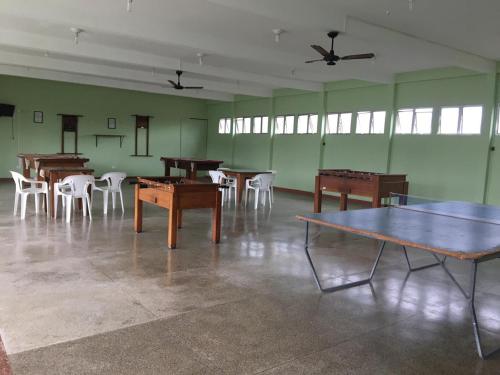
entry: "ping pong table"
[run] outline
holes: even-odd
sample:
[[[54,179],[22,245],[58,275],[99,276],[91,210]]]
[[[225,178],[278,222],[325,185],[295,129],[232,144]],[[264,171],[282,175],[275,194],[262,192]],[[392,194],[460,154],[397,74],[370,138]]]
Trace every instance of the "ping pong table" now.
[[[410,273],[431,267],[440,266],[469,301],[474,335],[478,355],[483,359],[499,351],[500,347],[486,352],[481,341],[480,329],[475,308],[476,282],[479,264],[500,257],[500,207],[457,201],[438,202],[402,195],[393,195],[387,207],[347,211],[304,214],[296,217],[306,223],[305,253],[318,288],[326,294],[353,287],[371,283],[387,242],[400,245]],[[315,224],[380,241],[379,250],[370,272],[368,278],[325,288],[319,278],[309,251],[309,224]],[[447,257],[470,263],[470,283],[468,292],[461,286],[446,265]],[[428,252],[434,257],[435,262],[419,267],[413,267],[408,256],[406,246]]]

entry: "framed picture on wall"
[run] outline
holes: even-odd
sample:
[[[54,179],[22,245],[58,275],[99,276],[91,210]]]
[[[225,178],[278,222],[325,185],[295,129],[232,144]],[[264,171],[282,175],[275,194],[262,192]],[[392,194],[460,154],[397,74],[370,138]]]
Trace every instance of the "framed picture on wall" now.
[[[43,123],[43,112],[41,111],[34,111],[33,116],[33,122],[39,124]]]
[[[116,129],[116,118],[108,118],[107,121],[107,125],[108,129]]]

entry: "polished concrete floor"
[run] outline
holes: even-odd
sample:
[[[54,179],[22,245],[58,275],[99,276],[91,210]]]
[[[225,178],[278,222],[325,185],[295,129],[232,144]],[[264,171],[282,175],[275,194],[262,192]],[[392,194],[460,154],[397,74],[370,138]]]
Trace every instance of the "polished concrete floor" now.
[[[433,268],[408,275],[402,253],[392,245],[383,257],[372,286],[364,286],[324,296],[317,290],[303,251],[304,227],[293,215],[311,210],[312,199],[278,193],[272,210],[224,207],[222,242],[217,246],[210,242],[210,213],[202,210],[186,212],[177,250],[166,249],[166,211],[145,205],[144,233],[137,235],[133,232],[132,209],[132,188],[126,187],[126,214],[116,211],[103,218],[98,196],[92,223],[77,214],[70,225],[33,215],[33,202],[25,222],[12,215],[13,186],[0,183],[0,329],[14,374],[500,374],[500,355],[484,361],[476,356],[467,302],[441,269]],[[313,255],[325,283],[329,285],[363,276],[375,258],[377,245],[374,241],[313,227]],[[500,345],[500,264],[495,261],[480,266],[478,303],[486,342]],[[467,266],[451,260],[451,267],[460,282],[468,282]],[[413,250],[410,255],[417,265],[432,260],[425,254]],[[335,209],[335,203],[328,202],[325,209]]]

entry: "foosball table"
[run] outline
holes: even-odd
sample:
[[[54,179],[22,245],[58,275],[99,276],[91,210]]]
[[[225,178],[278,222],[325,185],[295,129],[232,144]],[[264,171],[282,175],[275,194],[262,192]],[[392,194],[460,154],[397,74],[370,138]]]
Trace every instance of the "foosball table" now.
[[[142,233],[143,201],[169,210],[168,219],[168,232],[167,241],[168,247],[172,249],[176,248],[177,238],[177,229],[182,227],[182,216],[183,210],[192,209],[208,208],[212,209],[212,240],[216,243],[220,242],[221,222],[221,194],[218,184],[200,182],[195,180],[191,180],[181,177],[166,176],[162,177],[138,178],[135,188],[135,205],[134,228],[137,233]]]
[[[368,197],[372,198],[372,207],[376,208],[381,206],[381,199],[389,197],[391,193],[396,193],[404,195],[408,194],[408,182],[405,174],[389,174],[359,171],[355,171],[347,169],[320,169],[315,179],[314,210],[315,214],[321,212],[322,200],[322,195],[323,191],[340,193],[340,199],[339,210],[347,210],[348,194],[359,196]]]

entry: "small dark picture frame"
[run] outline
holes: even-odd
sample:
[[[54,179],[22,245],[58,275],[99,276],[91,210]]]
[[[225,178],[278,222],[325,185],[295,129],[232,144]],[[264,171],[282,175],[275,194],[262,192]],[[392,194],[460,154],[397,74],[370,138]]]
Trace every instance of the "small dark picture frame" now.
[[[39,124],[43,123],[44,121],[44,117],[43,111],[34,111],[33,114],[33,122]]]
[[[108,118],[107,121],[107,125],[108,129],[116,129],[116,118]]]

